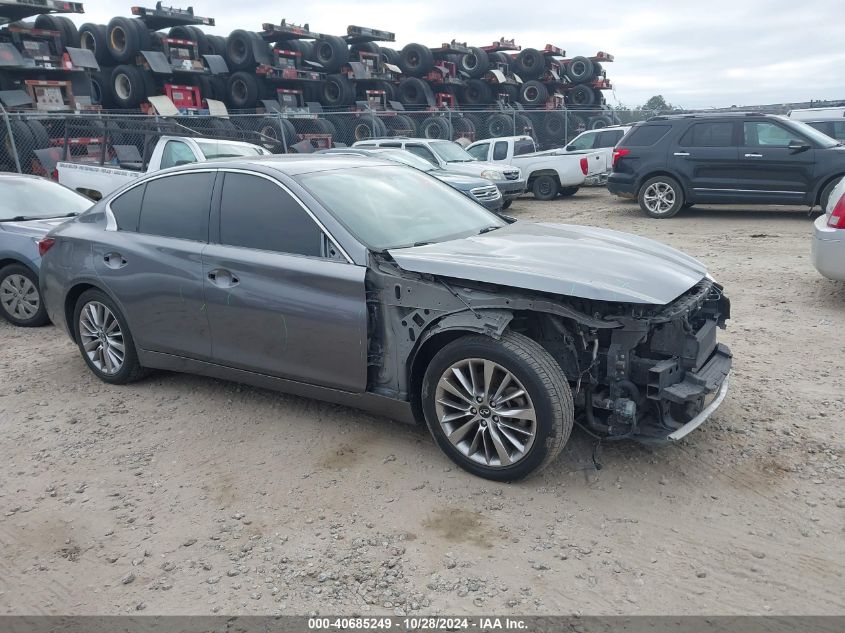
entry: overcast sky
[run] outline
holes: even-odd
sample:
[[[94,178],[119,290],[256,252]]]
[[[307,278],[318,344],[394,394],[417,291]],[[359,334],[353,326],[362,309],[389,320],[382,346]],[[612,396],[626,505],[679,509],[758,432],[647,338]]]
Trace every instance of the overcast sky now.
[[[482,46],[505,35],[524,47],[541,47],[550,42],[566,50],[568,55],[593,55],[599,50],[614,54],[616,61],[605,66],[616,91],[607,93],[608,102],[636,107],[655,94],[663,94],[667,101],[686,109],[774,103],[820,99],[845,99],[842,69],[845,62],[845,29],[842,25],[843,0],[660,0],[549,1],[517,2],[510,0],[319,1],[288,3],[260,0],[190,0],[197,14],[215,18],[218,26],[205,30],[225,36],[236,28],[260,30],[262,22],[279,23],[283,17],[294,23],[309,23],[313,31],[340,35],[349,23],[396,32],[398,47],[413,41],[433,46],[454,39]],[[86,15],[72,17],[78,24],[87,21],[106,23],[114,15],[129,15],[131,5],[154,6],[155,1],[85,0]]]

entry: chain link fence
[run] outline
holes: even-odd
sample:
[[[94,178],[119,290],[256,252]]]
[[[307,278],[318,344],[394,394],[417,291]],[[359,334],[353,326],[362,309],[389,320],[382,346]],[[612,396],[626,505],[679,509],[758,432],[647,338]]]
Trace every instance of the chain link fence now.
[[[476,140],[516,135],[532,136],[541,150],[562,147],[583,131],[647,119],[650,113],[640,111],[594,110],[526,110],[512,109],[468,111],[399,111],[365,110],[357,112],[312,112],[304,109],[296,112],[231,113],[226,117],[195,115],[169,117],[119,113],[66,114],[37,112],[3,112],[0,127],[0,171],[51,176],[57,161],[66,160],[105,165],[117,165],[127,161],[122,157],[136,148],[140,162],[148,159],[157,138],[163,134],[247,141],[261,145],[274,153],[305,153],[328,147],[349,146],[358,141],[381,137],[418,137],[459,141],[465,144]]]

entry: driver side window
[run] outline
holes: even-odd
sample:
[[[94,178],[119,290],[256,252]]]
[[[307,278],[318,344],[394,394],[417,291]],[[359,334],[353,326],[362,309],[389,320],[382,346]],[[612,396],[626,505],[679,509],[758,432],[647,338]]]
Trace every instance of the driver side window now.
[[[487,159],[489,148],[489,143],[484,143],[479,145],[472,147],[466,150],[471,156],[477,160],[486,161]]]
[[[189,146],[183,142],[171,140],[167,142],[162,153],[161,166],[162,169],[179,165],[194,163],[196,162],[196,158],[193,152]]]
[[[745,122],[743,126],[744,130],[744,146],[775,147],[786,148],[795,137],[795,134],[777,124],[766,122]]]

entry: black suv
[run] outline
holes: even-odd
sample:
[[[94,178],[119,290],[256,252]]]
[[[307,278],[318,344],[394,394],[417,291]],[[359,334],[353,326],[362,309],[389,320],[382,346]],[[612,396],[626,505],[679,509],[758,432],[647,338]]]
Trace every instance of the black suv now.
[[[609,192],[625,197],[637,198],[643,211],[653,218],[667,218],[696,203],[719,204],[780,204],[813,206],[819,203],[823,208],[835,184],[845,173],[845,146],[805,124],[779,116],[754,113],[659,115],[637,124],[620,140],[613,153],[613,170],[608,179]]]

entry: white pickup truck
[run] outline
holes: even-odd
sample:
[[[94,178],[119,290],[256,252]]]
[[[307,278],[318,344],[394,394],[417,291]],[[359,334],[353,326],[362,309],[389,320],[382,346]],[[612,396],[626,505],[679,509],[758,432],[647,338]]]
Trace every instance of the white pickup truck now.
[[[612,156],[614,147],[632,127],[618,125],[609,127],[586,131],[577,136],[566,145],[565,151],[572,153],[582,152],[588,150],[597,151],[603,155],[605,163],[604,172],[591,183],[589,178],[586,184],[593,184],[604,185],[612,168]]]
[[[199,137],[173,136],[160,136],[153,149],[148,160],[145,164],[134,146],[125,146],[130,157],[128,161],[121,162],[115,159],[114,164],[108,163],[101,165],[88,162],[58,162],[56,168],[58,175],[58,182],[95,200],[99,200],[115,190],[147,173],[174,166],[223,158],[264,155],[272,153],[262,147],[246,142]]]
[[[528,184],[528,189],[537,200],[551,200],[560,195],[573,195],[584,183],[588,177],[597,176],[605,170],[604,160],[600,153],[588,151],[578,152],[567,152],[564,148],[538,152],[534,141],[529,135],[486,139],[470,144],[465,150],[478,160],[500,164],[504,163],[520,169]]]

